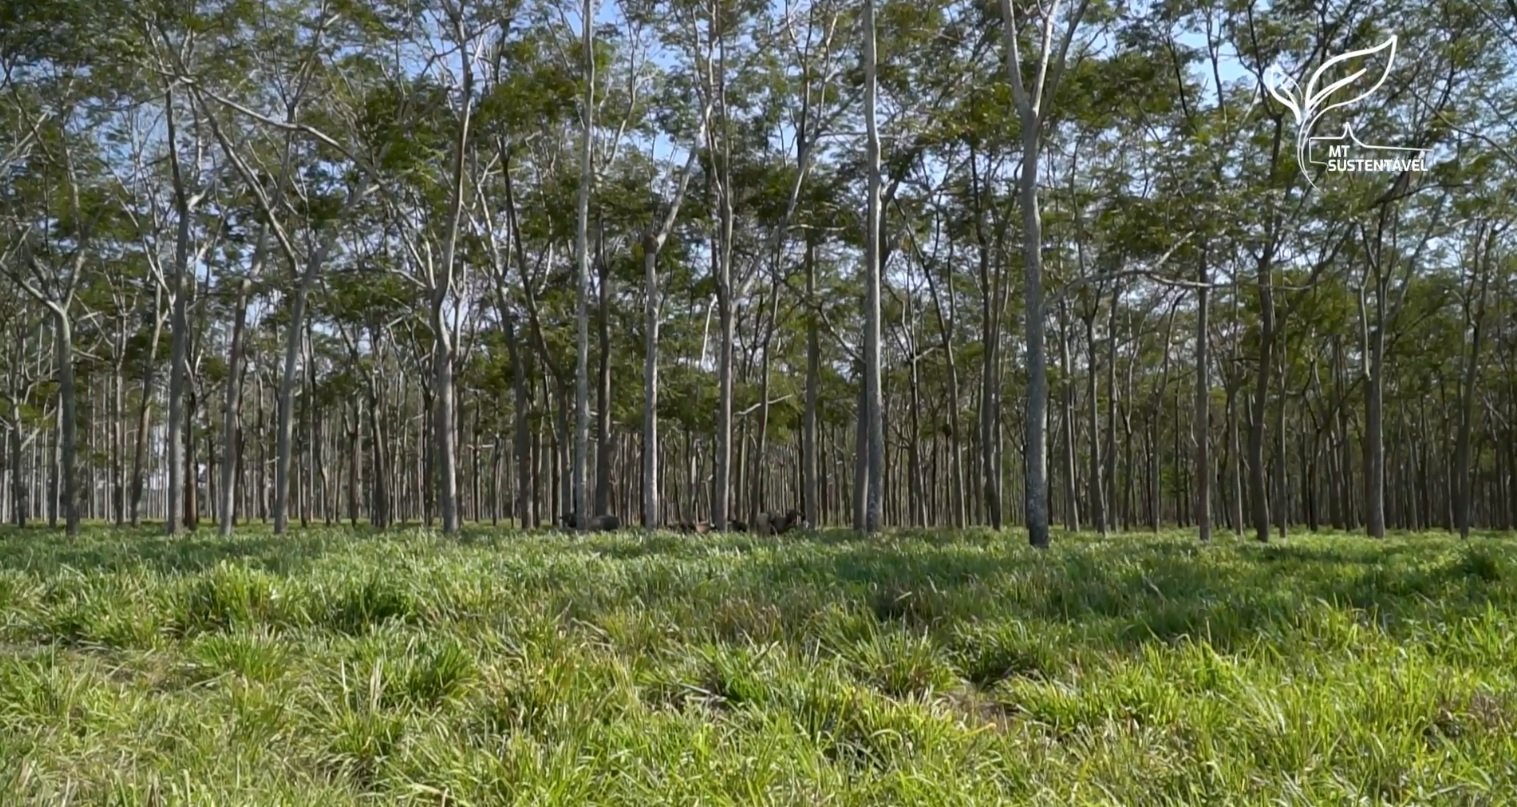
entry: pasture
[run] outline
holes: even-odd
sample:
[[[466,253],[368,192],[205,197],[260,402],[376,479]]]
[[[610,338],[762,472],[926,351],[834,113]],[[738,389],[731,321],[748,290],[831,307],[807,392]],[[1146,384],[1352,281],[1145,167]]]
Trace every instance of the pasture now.
[[[1184,535],[1056,536],[1052,550],[1039,554],[1019,534],[894,532],[873,539],[842,532],[757,536],[523,533],[470,527],[454,539],[423,531],[306,530],[279,537],[252,526],[231,540],[90,527],[75,541],[45,531],[0,532],[0,796],[4,804],[860,805],[1077,804],[1501,804],[1517,791],[1517,559],[1507,538],[1302,536],[1267,547],[1227,536],[1206,547]]]

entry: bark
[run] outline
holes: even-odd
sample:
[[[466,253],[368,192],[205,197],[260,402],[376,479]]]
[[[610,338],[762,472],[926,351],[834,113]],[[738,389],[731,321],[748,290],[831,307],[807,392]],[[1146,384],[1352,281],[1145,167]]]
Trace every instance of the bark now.
[[[644,408],[642,443],[642,499],[643,521],[645,529],[656,530],[662,525],[662,505],[658,475],[660,470],[658,408],[659,402],[659,339],[661,295],[658,283],[657,260],[664,233],[645,233],[643,242],[644,281],[645,285]],[[692,148],[692,161],[696,150]]]
[[[1106,388],[1107,386],[1105,442],[1102,458],[1104,482],[1101,487],[1101,494],[1105,501],[1105,515],[1101,530],[1103,535],[1117,523],[1119,513],[1116,466],[1117,403],[1118,397],[1116,372],[1118,365],[1117,332],[1116,316],[1121,295],[1120,285],[1112,288],[1112,304],[1108,310],[1107,335]],[[1126,477],[1124,493],[1130,493],[1136,471],[1132,459],[1130,435],[1127,439]],[[1133,384],[1133,363],[1129,361],[1127,379],[1128,421],[1125,425],[1131,434],[1130,418]],[[1128,503],[1131,496],[1123,495],[1121,511],[1123,530],[1131,528],[1129,521],[1133,509]],[[1167,384],[1167,359],[1171,342],[1165,341],[1165,380]]]
[[[1473,496],[1470,454],[1474,417],[1474,404],[1484,330],[1485,302],[1489,278],[1490,254],[1493,240],[1488,235],[1484,255],[1478,253],[1479,245],[1477,237],[1476,276],[1472,301],[1467,299],[1464,307],[1466,326],[1470,333],[1470,346],[1464,357],[1459,403],[1460,407],[1454,464],[1458,475],[1455,509],[1460,537],[1468,538],[1471,528]]]
[[[305,329],[306,307],[310,291],[320,273],[336,236],[330,231],[318,235],[319,243],[306,257],[291,298],[290,321],[287,327],[282,370],[277,394],[275,479],[273,492],[274,534],[283,534],[287,529],[289,480],[294,423],[293,408],[298,356]],[[361,176],[359,186],[349,191],[336,221],[344,221],[348,212],[365,198],[373,187]],[[287,254],[292,252],[287,239],[284,244]]]
[[[515,319],[511,316],[506,316],[503,321],[509,358],[512,365],[513,413],[513,443],[512,450],[515,463],[517,488],[515,492],[514,515],[518,529],[525,528],[535,522],[531,481],[530,430],[528,415],[531,403],[524,353],[519,346]]]
[[[1197,268],[1197,296],[1195,409],[1192,430],[1195,481],[1194,513],[1199,541],[1205,542],[1211,539],[1211,501],[1210,496],[1211,464],[1209,455],[1210,415],[1209,396],[1209,276],[1206,254],[1204,250]]]
[[[362,420],[361,405],[355,401],[352,410],[351,420],[349,420],[348,410],[344,410],[344,422],[347,444],[348,466],[347,491],[348,519],[351,526],[357,527],[361,506],[361,471],[362,465],[360,435],[360,424]]]
[[[1108,530],[1105,502],[1106,492],[1103,481],[1102,450],[1102,435],[1099,417],[1099,404],[1097,366],[1097,344],[1094,331],[1095,310],[1086,312],[1084,319],[1087,353],[1087,374],[1086,408],[1089,445],[1089,487],[1087,499],[1090,503],[1092,524],[1102,537],[1106,537]]]
[[[955,296],[948,293],[946,303],[948,313],[945,317],[945,296],[940,294],[932,266],[924,265],[924,273],[933,302],[933,308],[944,353],[947,372],[947,400],[949,431],[950,468],[952,489],[949,493],[951,515],[950,524],[956,528],[964,528],[967,519],[963,459],[960,405],[960,385],[954,349],[954,325],[957,319],[956,314]]]
[[[1376,295],[1374,324],[1370,325],[1366,319],[1362,340],[1361,380],[1364,386],[1365,424],[1364,447],[1364,481],[1365,523],[1366,535],[1375,538],[1384,538],[1386,529],[1385,500],[1386,472],[1383,436],[1384,350],[1385,311],[1384,288],[1382,284]],[[1364,310],[1364,302],[1361,296],[1361,315]]]
[[[80,516],[76,460],[77,432],[77,407],[73,358],[72,319],[62,307],[54,307],[54,313],[58,368],[61,430],[59,457],[67,537],[74,537],[79,534]]]
[[[446,236],[441,264],[441,277],[432,277],[431,305],[434,346],[434,366],[435,420],[433,428],[434,460],[438,475],[437,482],[443,533],[449,535],[456,534],[460,526],[457,473],[457,437],[454,383],[455,346],[453,333],[445,313],[446,302],[459,274],[458,245],[460,222],[463,215],[467,154],[472,122],[474,75],[471,58],[461,58],[461,88],[462,99],[459,127],[453,147],[453,160]],[[461,50],[467,50],[469,37],[465,32],[461,8],[450,3],[446,7],[456,43]]]
[[[1023,162],[1019,193],[1023,217],[1025,276],[1024,294],[1026,325],[1026,359],[1028,374],[1028,397],[1025,416],[1025,505],[1030,545],[1045,549],[1049,544],[1047,458],[1047,419],[1048,383],[1046,370],[1044,309],[1042,285],[1042,241],[1041,218],[1038,206],[1037,179],[1040,145],[1040,121],[1031,126],[1024,125],[1023,144]]]
[[[198,468],[199,464],[196,452],[196,442],[194,438],[194,427],[199,400],[194,381],[188,383],[184,428],[184,505],[183,524],[184,528],[193,531],[198,528],[199,504],[198,492],[199,488]]]
[[[1056,95],[1068,48],[1088,4],[1083,0],[1072,10],[1055,53],[1053,35],[1058,9],[1057,1],[1047,9],[1040,51],[1042,67],[1038,72],[1036,82],[1030,89],[1024,85],[1016,21],[1011,0],[1001,0],[1000,7],[1008,58],[1006,62],[1022,132],[1022,165],[1018,182],[1019,204],[1023,217],[1024,293],[1028,395],[1024,423],[1024,498],[1030,545],[1045,549],[1049,544],[1047,461],[1048,384],[1045,349],[1045,316],[1042,282],[1042,225],[1038,202],[1038,185],[1042,127],[1045,119],[1044,100]],[[1053,66],[1052,78],[1046,70]]]
[[[596,477],[594,514],[610,513],[614,443],[611,415],[612,380],[610,330],[611,278],[608,263],[603,256],[603,236],[597,240],[602,246],[598,248],[599,284],[598,368],[596,426],[597,439],[596,454]]]
[[[119,528],[125,521],[125,467],[124,463],[125,443],[125,380],[124,373],[126,329],[124,324],[118,335],[116,359],[114,365],[111,383],[110,426],[110,473],[112,522]]]
[[[154,325],[148,349],[144,358],[142,393],[139,402],[133,459],[130,523],[135,527],[139,523],[144,486],[144,479],[152,396],[156,381],[156,356],[164,319],[162,315],[162,290],[155,286],[153,317]]]
[[[802,485],[801,489],[802,511],[807,522],[813,525],[820,525],[818,445],[818,408],[820,392],[820,331],[817,314],[812,313],[807,316],[807,362],[804,420],[802,434]],[[816,300],[815,239],[808,230],[805,253],[806,293],[809,300]]]
[[[219,532],[223,537],[231,535],[234,523],[236,486],[234,474],[240,457],[236,438],[240,432],[240,405],[243,379],[242,366],[242,344],[251,282],[246,277],[239,281],[230,342],[223,413],[223,456],[218,508]]]
[[[1000,370],[1000,287],[1003,281],[1001,272],[991,273],[991,245],[986,231],[981,182],[976,155],[971,150],[969,163],[971,171],[971,188],[974,206],[974,231],[978,249],[978,272],[981,289],[981,331],[985,347],[982,357],[979,416],[979,452],[980,488],[986,516],[992,529],[999,530],[1003,527],[998,471],[1000,466],[999,446]]]
[[[855,435],[852,495],[853,523],[854,530],[861,533],[867,531],[868,455],[868,417],[867,386],[861,383],[856,400]]]
[[[1060,359],[1063,378],[1062,389],[1062,427],[1064,486],[1064,516],[1066,529],[1074,533],[1080,531],[1080,515],[1077,492],[1077,454],[1075,442],[1075,429],[1074,378],[1071,368],[1069,353],[1070,340],[1067,303],[1061,299],[1059,306],[1060,316]]]
[[[1277,499],[1279,504],[1278,511],[1278,522],[1281,539],[1287,538],[1288,524],[1292,510],[1288,478],[1288,470],[1287,437],[1285,429],[1285,414],[1288,403],[1288,394],[1285,362],[1282,360],[1279,370],[1280,388],[1278,406],[1276,410],[1276,462],[1275,467]]]
[[[1259,364],[1255,374],[1248,439],[1249,491],[1252,507],[1252,515],[1257,541],[1268,542],[1270,535],[1270,506],[1264,452],[1265,431],[1269,385],[1275,338],[1275,316],[1272,279],[1270,275],[1268,262],[1261,260],[1258,267],[1257,285],[1259,298],[1261,323],[1260,330]]]
[[[16,349],[11,375],[11,420],[9,432],[9,457],[12,494],[11,522],[18,528],[25,528],[29,514],[29,486],[25,477],[24,450],[26,443],[23,439],[23,408],[25,399],[31,388],[23,383],[23,367],[27,364],[26,349],[27,334],[23,328],[17,328]]]
[[[711,508],[713,525],[724,530],[727,524],[731,485],[730,476],[732,460],[732,411],[734,386],[733,349],[734,324],[730,268],[733,218],[730,185],[719,193],[721,206],[720,223],[721,234],[713,248],[717,251],[717,304],[719,325],[718,356],[719,400],[718,404],[716,445]]]
[[[867,533],[876,533],[882,528],[882,504],[884,477],[884,455],[883,400],[881,378],[881,260],[879,239],[881,230],[880,145],[876,115],[876,69],[877,61],[875,35],[874,0],[865,0],[863,11],[865,84],[863,101],[866,130],[866,169],[868,173],[868,205],[864,238],[866,283],[864,353],[865,414],[867,437],[867,484],[864,527]]]
[[[755,448],[749,507],[749,524],[756,523],[760,512],[767,509],[764,500],[765,472],[767,468],[770,376],[771,349],[775,327],[776,312],[778,307],[780,279],[776,276],[772,279],[761,345],[761,349],[757,434],[757,444]]]
[[[391,495],[391,476],[393,469],[386,416],[384,410],[383,391],[377,378],[371,377],[368,384],[368,422],[370,434],[373,485],[370,520],[376,528],[384,529],[391,525],[394,508]]]
[[[579,162],[579,174],[575,244],[575,260],[578,268],[576,318],[577,322],[577,345],[575,379],[575,426],[573,437],[572,482],[572,513],[577,516],[576,522],[581,533],[590,530],[589,500],[587,495],[588,441],[590,422],[588,407],[589,338],[588,323],[588,302],[590,279],[588,244],[589,232],[589,208],[593,169],[594,93],[596,77],[593,47],[595,0],[585,0],[582,4],[582,56],[586,75]]]
[[[919,372],[920,356],[914,348],[915,338],[910,341],[913,349],[908,359],[910,408],[909,415],[909,433],[906,438],[908,477],[907,502],[911,526],[924,527],[928,525],[927,504],[923,463],[920,455],[922,398]],[[912,297],[908,295],[906,301],[907,319],[911,317]]]

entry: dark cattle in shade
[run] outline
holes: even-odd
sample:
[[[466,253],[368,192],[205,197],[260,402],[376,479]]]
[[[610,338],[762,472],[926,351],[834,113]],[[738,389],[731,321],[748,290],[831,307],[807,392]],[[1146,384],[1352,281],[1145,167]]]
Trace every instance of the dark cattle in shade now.
[[[803,520],[802,514],[793,508],[783,514],[773,513],[761,513],[755,523],[753,532],[758,534],[775,535],[782,534],[802,524]]]
[[[605,514],[590,518],[589,527],[591,531],[614,531],[620,529],[621,525],[619,520],[615,515]],[[559,522],[565,529],[578,529],[579,525],[578,518],[572,514],[567,514],[560,517]]]

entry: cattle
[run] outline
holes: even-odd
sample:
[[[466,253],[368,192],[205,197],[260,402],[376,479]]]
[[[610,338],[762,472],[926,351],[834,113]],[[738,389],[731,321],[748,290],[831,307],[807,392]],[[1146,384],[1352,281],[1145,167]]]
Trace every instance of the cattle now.
[[[615,515],[603,514],[591,518],[589,522],[590,531],[615,531],[620,529],[621,525],[620,521]],[[559,522],[563,528],[573,530],[578,529],[579,521],[575,514],[565,514],[560,517]]]
[[[783,514],[766,512],[759,515],[755,523],[753,532],[766,535],[779,535],[804,524],[802,513],[794,509],[790,509]]]

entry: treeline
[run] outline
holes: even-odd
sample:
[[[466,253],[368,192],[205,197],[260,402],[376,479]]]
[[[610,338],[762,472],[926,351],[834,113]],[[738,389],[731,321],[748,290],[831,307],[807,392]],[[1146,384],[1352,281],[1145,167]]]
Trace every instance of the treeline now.
[[[1103,531],[1184,527],[1269,538],[1292,529],[1512,529],[1517,518],[1517,267],[1513,245],[1517,17],[1486,3],[1134,4],[800,0],[780,5],[693,0],[554,3],[550,0],[153,0],[0,5],[0,424],[1,512],[8,523],[163,520],[169,533],[209,522],[436,524],[451,532],[463,521],[544,526],[569,513],[616,514],[625,525],[747,521],[794,507],[813,525],[1022,527],[1042,546],[1050,524]],[[1297,155],[1297,139],[1349,125],[1369,140],[1427,151],[1429,171],[1331,173]]]

